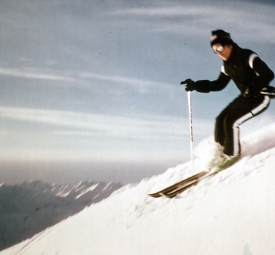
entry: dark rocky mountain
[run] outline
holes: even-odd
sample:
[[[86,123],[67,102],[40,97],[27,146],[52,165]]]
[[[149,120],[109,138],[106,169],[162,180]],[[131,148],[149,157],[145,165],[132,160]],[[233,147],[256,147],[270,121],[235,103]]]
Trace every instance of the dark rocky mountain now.
[[[64,185],[50,184],[44,183],[40,181],[34,181],[30,182],[24,182],[18,185],[11,185],[1,184],[0,189],[0,251],[35,235],[48,227],[52,226],[66,218],[75,214],[94,203],[101,201],[111,195],[115,190],[119,189],[122,185],[115,183],[97,183],[90,181],[73,184]]]

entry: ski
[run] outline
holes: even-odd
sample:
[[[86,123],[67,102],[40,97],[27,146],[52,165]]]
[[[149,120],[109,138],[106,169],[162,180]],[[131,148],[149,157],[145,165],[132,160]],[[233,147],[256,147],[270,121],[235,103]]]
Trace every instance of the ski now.
[[[165,196],[169,198],[172,198],[188,189],[189,188],[196,185],[201,181],[205,179],[213,176],[217,174],[219,172],[215,172],[213,173],[209,173],[192,181],[186,184],[187,185],[181,185],[183,186],[174,189],[174,190],[164,193],[163,192],[163,196]]]
[[[167,196],[172,193],[189,185],[194,185],[194,183],[204,176],[208,175],[209,173],[206,171],[202,171],[181,181],[163,189],[159,191],[154,193],[148,194],[149,196],[157,198],[162,196],[166,196],[167,193]]]

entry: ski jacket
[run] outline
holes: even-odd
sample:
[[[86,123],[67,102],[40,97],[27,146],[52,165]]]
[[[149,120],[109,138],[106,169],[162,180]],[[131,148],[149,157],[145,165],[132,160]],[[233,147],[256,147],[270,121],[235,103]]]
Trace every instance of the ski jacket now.
[[[270,82],[274,77],[274,73],[269,68],[266,63],[261,60],[256,53],[248,49],[243,49],[239,47],[236,43],[233,43],[233,47],[232,52],[228,60],[223,62],[220,73],[218,79],[213,81],[205,80],[200,80],[195,83],[196,89],[197,91],[206,93],[212,91],[219,91],[225,88],[230,81],[232,79],[240,91],[243,96],[250,97],[256,97],[260,95],[260,92],[263,88],[268,86]]]

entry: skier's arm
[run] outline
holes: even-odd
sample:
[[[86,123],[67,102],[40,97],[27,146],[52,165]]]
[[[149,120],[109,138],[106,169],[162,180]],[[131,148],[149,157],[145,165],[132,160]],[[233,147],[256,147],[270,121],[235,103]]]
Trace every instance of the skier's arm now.
[[[256,54],[252,54],[250,57],[249,62],[250,67],[254,70],[257,76],[257,78],[254,82],[254,85],[258,87],[259,89],[264,87],[268,86],[271,81],[273,80],[274,76],[274,74],[272,70],[267,66],[265,62],[260,59]]]
[[[199,92],[202,92],[207,93],[211,91],[218,91],[222,90],[226,87],[229,82],[231,78],[227,75],[222,72],[220,72],[218,79],[213,81],[203,80],[198,81],[196,82],[197,88],[196,90]]]
[[[222,72],[220,72],[220,74],[217,80],[212,81],[206,80],[199,80],[195,82],[190,79],[184,80],[186,81],[181,82],[181,84],[184,84],[186,88],[186,91],[191,91],[195,90],[199,92],[206,93],[210,92],[211,91],[219,91],[225,88],[229,82],[231,78]]]

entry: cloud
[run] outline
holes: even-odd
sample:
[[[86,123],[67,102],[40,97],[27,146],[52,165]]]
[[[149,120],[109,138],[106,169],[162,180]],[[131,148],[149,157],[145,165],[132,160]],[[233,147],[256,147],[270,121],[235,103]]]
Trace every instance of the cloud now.
[[[121,86],[133,89],[139,93],[147,93],[155,89],[169,89],[173,84],[133,78],[122,76],[111,75],[95,73],[90,72],[62,71],[58,74],[57,71],[40,69],[38,70],[23,68],[22,69],[16,68],[0,68],[0,75],[8,76],[26,79],[44,80],[51,81],[56,81],[69,82],[68,86],[83,87],[90,88],[93,83],[90,81],[99,81],[111,83],[115,83]],[[64,86],[64,84],[59,83],[55,83],[55,86]]]
[[[205,36],[206,31],[208,34],[210,29],[222,28],[232,30],[240,39],[249,39],[257,42],[265,39],[272,42],[275,42],[275,37],[274,33],[269,33],[275,29],[275,23],[273,16],[275,9],[275,5],[266,5],[259,3],[251,2],[232,1],[228,2],[224,1],[219,2],[213,1],[204,2],[180,3],[166,3],[161,6],[161,2],[157,7],[124,8],[115,10],[108,13],[109,15],[123,18],[127,18],[128,22],[132,20],[136,27],[145,27],[153,32],[172,33],[188,35],[199,37]],[[143,23],[147,26],[141,24]]]
[[[167,17],[178,17],[185,16],[190,17],[196,15],[205,15],[205,11],[208,9],[207,13],[209,13],[210,9],[210,7],[205,10],[205,9],[194,7],[175,6],[169,7],[165,6],[167,7],[157,7],[141,8],[121,9],[109,12],[110,15],[119,15],[119,16],[123,15],[148,16],[152,16],[156,17],[159,16],[160,18]]]
[[[0,68],[0,75],[2,75],[16,77],[28,79],[37,79],[41,80],[58,81],[62,81],[71,82],[75,80],[73,78],[57,75],[56,75],[49,73],[43,73],[35,71],[29,71],[21,69],[21,70],[17,68]]]
[[[113,83],[117,83],[117,84],[129,87],[130,86],[140,93],[145,93],[154,89],[167,89],[173,85],[168,83],[159,82],[148,80],[132,78],[127,77],[123,76],[114,76],[103,74],[90,73],[86,72],[87,73],[80,73],[78,74],[79,78],[87,80],[96,80],[105,81]]]
[[[110,137],[114,138],[135,139],[139,138],[146,139],[177,139],[181,136],[189,135],[188,120],[165,116],[156,116],[130,117],[130,118],[119,116],[99,114],[95,114],[72,112],[51,110],[47,110],[27,108],[2,107],[0,109],[0,114],[2,119],[16,120],[22,122],[29,122],[43,124],[49,126],[48,130],[52,131],[52,134],[66,136],[85,136],[101,138],[105,138]],[[204,129],[203,129],[197,133],[204,134],[213,126],[208,122],[203,121],[199,122],[204,125]],[[35,129],[34,125],[31,130]]]
[[[1,146],[1,158],[8,160],[25,159],[36,160],[40,159],[47,160],[96,160],[100,161],[113,160],[123,161],[140,160],[144,162],[145,158],[155,159],[174,158],[176,154],[180,154],[179,146],[189,146],[188,141],[185,145],[184,141],[189,140],[189,135],[188,120],[175,117],[161,116],[145,116],[127,117],[104,114],[97,114],[26,108],[7,107],[1,106],[0,113],[2,124],[0,135]],[[196,135],[208,135],[213,124],[203,120],[204,129],[197,130]]]

